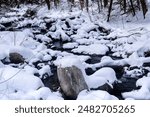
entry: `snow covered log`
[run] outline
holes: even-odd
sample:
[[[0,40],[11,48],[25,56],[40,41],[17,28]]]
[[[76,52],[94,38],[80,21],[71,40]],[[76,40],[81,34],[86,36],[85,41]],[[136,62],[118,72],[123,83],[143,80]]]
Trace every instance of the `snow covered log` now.
[[[80,67],[81,65],[79,60],[75,59],[74,59],[65,58],[61,60],[61,62],[57,68],[58,79],[60,83],[61,88],[66,97],[68,97],[70,99],[76,99],[78,95],[82,90],[87,89],[88,89],[88,87],[85,81],[84,77],[84,73],[82,72],[82,68]]]

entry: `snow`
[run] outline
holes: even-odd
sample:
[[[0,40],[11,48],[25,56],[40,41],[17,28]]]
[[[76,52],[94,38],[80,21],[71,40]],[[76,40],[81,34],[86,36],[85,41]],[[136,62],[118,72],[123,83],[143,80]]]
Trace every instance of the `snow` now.
[[[105,91],[98,90],[96,91],[90,91],[84,90],[80,92],[77,98],[77,100],[118,100],[118,98],[114,97],[116,96],[111,95]]]
[[[4,67],[4,65],[0,60],[0,68]]]
[[[0,32],[0,36],[1,42],[0,40],[1,47],[0,45],[0,50],[4,50],[2,51],[0,51],[0,58],[1,60],[9,56],[9,53],[14,53],[14,52],[18,53],[23,56],[26,60],[27,61],[29,61],[34,55],[33,51],[30,50],[33,49],[37,48],[37,45],[39,45],[37,42],[33,41],[32,37],[29,36],[32,36],[32,32],[31,34],[30,30],[25,30],[21,32],[17,31],[19,32],[10,32],[8,31]],[[5,49],[6,48],[8,49]]]
[[[101,55],[105,55],[108,50],[109,50],[107,46],[100,44],[92,44],[88,46],[84,45],[79,45],[78,48],[73,49],[72,51],[76,53],[80,53],[89,54],[94,54]]]
[[[111,68],[103,67],[105,68],[102,68],[98,70],[93,74],[87,77],[86,79],[87,85],[88,83],[89,88],[98,88],[100,86],[105,85],[103,84],[108,83],[111,87],[112,85],[110,84],[112,84],[116,81],[117,81],[116,75],[114,70]]]
[[[7,44],[14,46],[18,45],[18,46],[23,44],[23,43],[29,39],[31,39],[31,35],[32,37],[33,35],[30,30],[27,29],[23,31],[22,32],[18,31],[13,32],[9,31],[0,32],[0,36],[1,42],[0,41],[1,45],[3,43],[9,45]]]
[[[25,92],[38,89],[38,88],[43,87],[43,84],[39,78],[32,75],[28,74],[21,70],[16,68],[10,67],[5,67],[0,69],[1,79],[1,84],[6,88],[7,88],[8,91],[20,90],[24,92]],[[24,84],[28,84],[29,85],[24,85]],[[34,85],[32,84],[34,81]],[[10,86],[10,90],[9,88]],[[24,75],[25,74],[27,75]],[[31,80],[28,80],[29,79]],[[10,81],[7,81],[8,80]],[[6,81],[8,82],[5,82]],[[3,82],[5,83],[2,83]]]
[[[150,22],[149,24],[150,16],[149,10],[144,21],[143,19],[141,11],[137,12],[136,17],[132,17],[131,15],[118,15],[118,10],[116,9],[112,11],[111,19],[109,23],[104,21],[107,17],[105,10],[99,14],[97,12],[97,7],[92,6],[88,14],[85,10],[81,11],[77,7],[73,8],[71,13],[69,7],[63,4],[63,7],[59,7],[57,10],[55,9],[48,10],[46,6],[21,6],[21,8],[14,8],[9,12],[0,18],[0,30],[5,27],[7,31],[0,31],[0,99],[35,99],[52,100],[57,99],[62,100],[63,98],[60,92],[52,92],[49,88],[44,86],[42,82],[43,77],[45,74],[49,76],[53,75],[53,65],[59,67],[70,67],[75,66],[81,69],[87,84],[89,88],[98,88],[106,83],[113,88],[113,83],[117,80],[115,71],[112,68],[103,66],[124,66],[124,74],[132,78],[138,78],[135,86],[140,87],[140,89],[122,93],[122,95],[126,100],[135,99],[150,99],[150,70],[149,65],[145,67],[144,64],[150,64],[150,59],[149,55],[150,47]],[[114,96],[109,94],[108,92],[99,90],[89,91],[84,90],[79,94],[77,99],[81,100],[102,99],[110,100],[113,99],[118,99]],[[26,63],[18,64],[9,63],[9,54],[14,52],[18,53],[24,57]],[[37,11],[36,15],[31,18],[23,17],[28,9],[35,10]],[[65,50],[55,50],[51,48],[56,40],[62,42],[62,48]],[[11,31],[6,27],[2,23],[13,22],[15,28]],[[95,56],[100,57],[99,62],[87,64],[87,60],[95,58]],[[85,72],[85,68],[90,68],[95,72],[88,76]],[[98,29],[103,26],[108,32],[106,33]],[[148,73],[143,75],[143,69],[146,69]],[[51,22],[52,26],[48,27],[46,24]],[[66,21],[69,25],[69,29],[67,26]],[[40,30],[44,29],[45,33]],[[31,25],[29,29],[28,25]]]
[[[50,61],[52,59],[51,55],[45,55],[44,57],[43,55],[43,60],[46,61]]]
[[[0,80],[0,99],[37,99],[44,99],[42,100],[51,99],[57,99],[62,100],[61,96],[55,93],[52,93],[50,89],[45,87],[44,86],[41,80],[37,77],[31,74],[30,74],[24,70],[22,70],[15,68],[7,66],[5,67],[0,68],[0,75],[1,73]],[[31,69],[27,69],[25,70],[29,70]]]
[[[34,75],[36,73],[38,73],[38,69],[30,66],[28,65],[27,64],[24,68],[24,70],[26,73]]]
[[[29,49],[23,47],[19,47],[18,45],[18,47],[16,46],[14,47],[12,47],[9,51],[9,53],[18,53],[23,56],[23,59],[24,57],[27,61],[31,59],[31,57],[32,59],[34,55],[32,51]]]
[[[42,40],[40,41],[51,42],[51,39],[45,35],[44,35],[38,34],[40,35],[36,35],[36,38]]]
[[[66,49],[71,49],[77,47],[78,47],[78,43],[74,42],[75,43],[67,43],[63,45],[63,48]]]
[[[58,94],[51,92],[49,88],[43,87],[39,89],[38,90],[29,92],[27,95],[30,97],[34,97],[35,100],[40,100],[38,99],[47,100],[55,100],[53,99],[58,100],[63,100],[63,97],[62,99],[61,94],[60,96],[58,92]],[[26,95],[25,98],[27,98]]]
[[[83,63],[78,57],[74,56],[66,56],[54,62],[55,65],[59,68],[59,67],[62,68],[71,67],[75,66],[80,69],[83,75],[83,76],[85,79],[86,81],[86,78],[85,67]]]
[[[47,66],[43,66],[42,69],[39,70],[39,72],[40,76],[41,76],[47,73],[50,77],[52,75],[50,66],[46,65]]]

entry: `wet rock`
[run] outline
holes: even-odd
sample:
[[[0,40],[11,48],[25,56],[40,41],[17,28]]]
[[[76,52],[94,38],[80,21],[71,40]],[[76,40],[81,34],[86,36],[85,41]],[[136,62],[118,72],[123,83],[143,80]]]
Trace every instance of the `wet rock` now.
[[[60,86],[57,75],[57,72],[54,72],[52,76],[47,77],[46,79],[42,79],[42,81],[46,87],[50,88],[52,91],[57,91]]]
[[[102,32],[107,35],[110,34],[111,30],[108,30],[103,27],[99,26],[98,25],[98,29],[101,33]]]
[[[144,56],[146,57],[150,57],[150,51],[146,51],[148,52],[144,52]]]
[[[16,52],[12,53],[9,53],[9,58],[10,62],[15,64],[24,63],[24,59],[25,60],[22,55],[21,55],[18,53],[14,53]]]
[[[91,68],[86,68],[85,71],[87,75],[92,75],[95,71]]]
[[[69,23],[70,22],[65,21],[65,25],[66,23],[67,28],[71,28],[71,27]]]
[[[35,16],[37,12],[36,13],[36,9],[28,9],[24,15],[24,17],[30,17],[30,18]]]
[[[84,77],[81,70],[77,67],[75,66],[71,66],[73,67],[67,67],[63,68],[59,67],[57,69],[58,79],[60,83],[61,88],[64,93],[66,96],[67,97],[70,99],[76,99],[79,93],[80,92],[85,89],[88,89],[88,87],[84,79]]]
[[[49,21],[51,22],[46,22],[46,25],[47,29],[51,28],[53,25],[54,21]]]

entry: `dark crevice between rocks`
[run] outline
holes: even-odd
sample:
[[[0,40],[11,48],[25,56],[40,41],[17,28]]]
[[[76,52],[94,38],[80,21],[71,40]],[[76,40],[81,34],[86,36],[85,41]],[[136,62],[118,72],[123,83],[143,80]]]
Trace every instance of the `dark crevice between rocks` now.
[[[52,74],[50,77],[47,73],[43,75],[41,79],[44,85],[45,86],[49,88],[53,91],[57,91],[60,86],[59,83],[57,75],[57,67],[53,65],[50,65],[51,70]],[[41,67],[37,64],[41,63],[45,63],[42,61],[38,61],[33,63],[32,64],[36,67],[34,68],[41,69]],[[39,77],[39,74],[33,74],[35,75]],[[55,59],[57,58],[53,58],[51,59]]]
[[[50,88],[52,91],[57,91],[60,86],[58,79],[57,72],[57,67],[53,65],[51,67],[51,72],[54,74],[45,78],[42,78],[42,81],[46,87]]]

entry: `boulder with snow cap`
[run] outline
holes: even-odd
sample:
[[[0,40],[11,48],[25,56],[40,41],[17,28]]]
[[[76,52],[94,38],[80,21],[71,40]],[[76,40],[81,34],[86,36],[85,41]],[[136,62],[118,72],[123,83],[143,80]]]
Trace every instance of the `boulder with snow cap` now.
[[[87,84],[89,87],[89,88],[96,89],[99,87],[104,85],[107,84],[111,87],[113,88],[112,84],[116,81],[117,81],[116,75],[115,71],[111,68],[107,67],[103,67],[105,68],[102,68],[96,71],[96,72],[89,76],[86,76],[86,80]]]
[[[86,74],[84,74],[81,61],[76,58],[70,57],[64,57],[64,58],[60,60],[58,65],[57,70],[58,77],[60,84],[62,90],[65,95],[66,96],[70,99],[76,99],[78,95],[82,90],[87,89],[88,89],[88,87],[85,81],[84,76]]]

